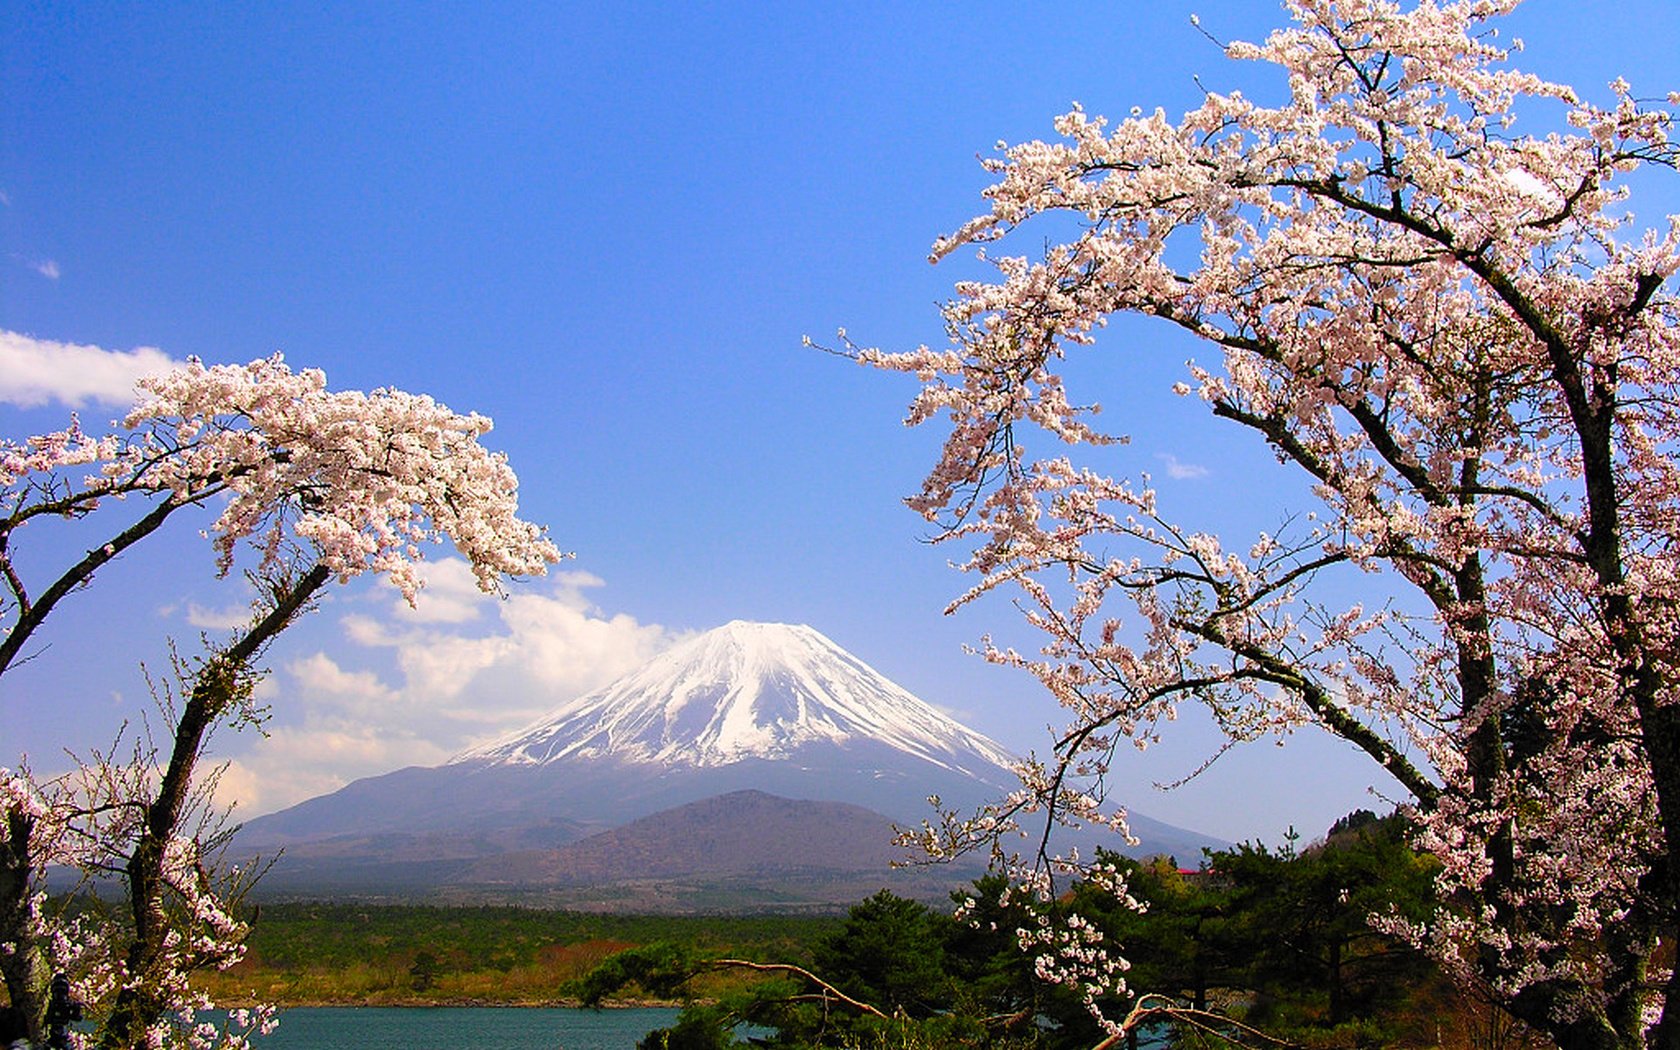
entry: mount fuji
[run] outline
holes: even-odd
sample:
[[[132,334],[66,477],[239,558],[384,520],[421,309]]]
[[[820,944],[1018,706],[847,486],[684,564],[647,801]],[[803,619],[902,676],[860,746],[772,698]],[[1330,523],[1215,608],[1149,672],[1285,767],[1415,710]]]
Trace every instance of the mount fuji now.
[[[236,839],[240,853],[286,851],[263,884],[272,892],[311,893],[535,891],[562,903],[579,903],[556,887],[633,881],[655,868],[669,881],[681,857],[692,853],[710,881],[791,877],[786,861],[818,853],[809,843],[826,835],[856,842],[878,835],[882,850],[868,851],[871,878],[878,872],[893,822],[914,823],[929,815],[928,795],[960,808],[997,798],[1017,783],[1005,748],[932,708],[809,626],[736,621],[682,642],[605,687],[560,706],[528,727],[457,755],[440,767],[407,769],[354,782],[343,789],[248,823]],[[1215,840],[1133,815],[1143,852],[1193,856]],[[736,842],[732,873],[694,852],[696,837]],[[613,872],[602,858],[637,854],[660,859]],[[831,854],[804,867],[834,872],[837,863]],[[643,893],[638,906],[660,906],[660,895]],[[635,852],[603,847],[628,841],[640,843]]]
[[[451,764],[547,765],[582,758],[677,769],[716,769],[751,760],[798,762],[828,751],[883,747],[951,774],[997,785],[1009,782],[1012,759],[999,745],[935,710],[808,626],[735,621],[678,645],[604,688],[562,707],[540,721],[501,740],[457,755]]]

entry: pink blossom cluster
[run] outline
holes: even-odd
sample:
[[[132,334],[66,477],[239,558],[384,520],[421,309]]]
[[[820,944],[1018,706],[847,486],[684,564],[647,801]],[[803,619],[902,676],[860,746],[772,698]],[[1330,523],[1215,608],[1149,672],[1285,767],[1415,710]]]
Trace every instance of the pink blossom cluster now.
[[[107,464],[106,478],[126,481],[143,475],[149,488],[171,491],[178,500],[195,499],[208,481],[220,482],[228,497],[212,531],[221,569],[230,567],[237,544],[249,540],[270,560],[299,539],[311,544],[321,560],[343,580],[367,570],[385,573],[411,601],[420,584],[414,568],[422,544],[448,538],[471,563],[481,586],[492,591],[503,576],[538,575],[561,556],[540,527],[517,518],[517,479],[503,456],[478,444],[492,423],[480,414],[456,414],[428,397],[394,390],[330,392],[320,370],[290,371],[278,356],[243,366],[207,366],[197,363],[140,382],[144,397],[122,421],[125,428],[143,435],[123,459]]]
[[[415,565],[424,544],[448,538],[471,563],[482,587],[493,591],[502,577],[539,574],[562,556],[538,526],[517,517],[517,479],[503,456],[479,444],[492,425],[483,415],[455,413],[428,397],[395,390],[329,391],[320,370],[291,371],[279,355],[238,367],[197,363],[140,381],[141,399],[121,422],[124,432],[93,439],[75,422],[66,430],[17,442],[0,441],[0,509],[7,510],[6,532],[42,515],[87,515],[109,498],[166,496],[176,506],[217,502],[221,512],[209,530],[222,572],[228,571],[241,544],[257,549],[265,572],[303,546],[342,580],[366,571],[384,572],[411,601],[420,584]]]

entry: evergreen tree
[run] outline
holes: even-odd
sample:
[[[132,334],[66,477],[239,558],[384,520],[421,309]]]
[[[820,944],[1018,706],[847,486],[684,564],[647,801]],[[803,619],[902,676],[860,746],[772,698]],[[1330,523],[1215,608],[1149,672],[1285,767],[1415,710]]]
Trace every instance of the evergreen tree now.
[[[925,1017],[947,1006],[951,983],[945,971],[944,941],[950,919],[913,900],[899,897],[884,889],[851,908],[842,929],[819,945],[814,954],[818,972],[847,994],[870,1003],[889,1014]]]

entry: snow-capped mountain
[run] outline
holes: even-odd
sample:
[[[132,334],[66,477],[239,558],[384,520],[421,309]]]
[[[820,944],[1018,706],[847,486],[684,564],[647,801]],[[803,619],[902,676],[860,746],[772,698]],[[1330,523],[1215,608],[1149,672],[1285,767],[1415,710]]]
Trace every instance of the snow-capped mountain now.
[[[271,891],[300,893],[469,892],[502,857],[510,871],[546,871],[604,851],[547,854],[655,815],[666,815],[644,827],[665,834],[661,857],[682,854],[687,835],[711,835],[693,822],[694,804],[771,797],[806,811],[801,837],[763,845],[798,857],[833,824],[836,804],[873,811],[884,833],[890,822],[913,824],[932,815],[928,795],[960,809],[998,798],[1017,784],[1004,748],[930,707],[810,627],[736,621],[683,642],[603,689],[562,705],[538,723],[433,768],[409,768],[355,782],[338,791],[251,821],[239,835],[239,849],[269,854],[283,847],[286,855],[265,881]],[[1133,813],[1133,827],[1150,851],[1196,856],[1211,840]],[[658,866],[627,856],[625,881]]]
[[[813,745],[881,744],[948,771],[992,781],[1012,760],[999,745],[935,710],[809,626],[735,621],[679,644],[611,684],[563,706],[527,728],[455,757],[453,763],[545,764],[579,757],[671,766],[718,767],[753,759],[792,761]]]

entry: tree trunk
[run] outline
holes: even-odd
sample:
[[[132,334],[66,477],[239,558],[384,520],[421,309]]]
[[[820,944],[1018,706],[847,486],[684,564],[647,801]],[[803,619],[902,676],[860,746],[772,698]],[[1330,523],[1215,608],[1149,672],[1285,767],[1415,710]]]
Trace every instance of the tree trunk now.
[[[1639,1050],[1644,1044],[1638,1033],[1618,1033],[1606,1016],[1593,989],[1572,985],[1543,984],[1529,986],[1506,1004],[1512,1014],[1553,1039],[1561,1050]]]
[[[1340,1024],[1346,1020],[1342,975],[1342,942],[1338,939],[1333,938],[1329,945],[1328,974],[1329,992],[1329,1019],[1332,1026]]]
[[[11,1004],[23,1022],[28,1040],[37,1045],[44,1043],[46,1014],[51,974],[44,951],[31,934],[31,876],[34,870],[32,851],[35,819],[21,813],[8,814],[4,840],[0,840],[0,943],[9,946],[10,951],[0,951],[0,968]]]
[[[147,809],[144,829],[126,867],[134,938],[127,955],[130,981],[119,994],[100,1043],[111,1050],[136,1045],[148,1028],[159,1020],[167,1004],[150,972],[162,963],[169,921],[165,909],[167,848],[176,835],[192,789],[194,771],[207,732],[246,689],[250,662],[274,636],[286,627],[330,576],[329,570],[319,564],[278,597],[274,609],[233,645],[211,658],[199,672],[176,725],[171,755],[156,798]]]

